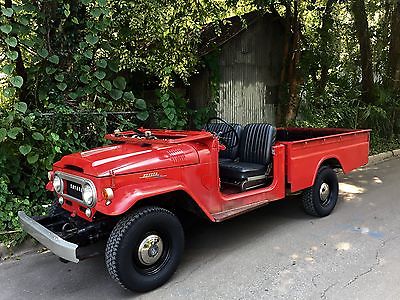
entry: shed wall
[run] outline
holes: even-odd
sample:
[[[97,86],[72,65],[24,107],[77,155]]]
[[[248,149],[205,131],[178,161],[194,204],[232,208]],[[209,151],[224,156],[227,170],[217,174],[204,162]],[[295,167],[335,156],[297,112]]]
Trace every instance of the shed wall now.
[[[258,20],[247,29],[223,45],[219,60],[220,74],[220,102],[218,106],[217,114],[228,121],[243,124],[257,122],[266,122],[275,124],[275,118],[277,105],[279,82],[282,59],[283,43],[283,29],[280,23],[274,22],[270,16],[266,15]]]

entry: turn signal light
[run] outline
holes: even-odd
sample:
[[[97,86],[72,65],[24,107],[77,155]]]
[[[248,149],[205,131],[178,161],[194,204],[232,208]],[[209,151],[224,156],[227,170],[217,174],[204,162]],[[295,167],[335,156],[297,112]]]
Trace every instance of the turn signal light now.
[[[111,200],[113,199],[114,195],[113,190],[110,188],[105,188],[102,193],[103,197],[104,198],[106,202],[105,203],[107,206],[111,204]]]
[[[92,215],[92,212],[90,208],[86,208],[85,213],[85,214],[89,219]]]

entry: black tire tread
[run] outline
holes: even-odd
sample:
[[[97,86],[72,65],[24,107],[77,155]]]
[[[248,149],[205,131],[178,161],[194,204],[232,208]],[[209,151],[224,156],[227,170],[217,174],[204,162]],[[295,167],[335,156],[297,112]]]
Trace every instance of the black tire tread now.
[[[313,198],[314,184],[313,186],[306,189],[304,191],[302,195],[302,199],[303,207],[306,213],[312,216],[318,217],[322,217],[321,216],[316,209]],[[316,178],[318,178],[319,177],[321,172],[322,172],[326,169],[332,169],[328,166],[322,166],[318,171]]]
[[[168,210],[160,207],[143,207],[138,209],[132,213],[127,215],[120,220],[113,229],[110,235],[106,245],[105,254],[105,263],[108,271],[112,279],[125,289],[128,289],[124,283],[121,279],[119,275],[118,268],[119,268],[118,263],[119,262],[118,255],[118,249],[121,242],[127,230],[136,222],[140,219],[149,214],[169,214],[173,216],[175,215]]]
[[[318,217],[319,216],[315,208],[313,201],[313,188],[311,187],[305,190],[302,195],[302,201],[305,212],[310,215]]]

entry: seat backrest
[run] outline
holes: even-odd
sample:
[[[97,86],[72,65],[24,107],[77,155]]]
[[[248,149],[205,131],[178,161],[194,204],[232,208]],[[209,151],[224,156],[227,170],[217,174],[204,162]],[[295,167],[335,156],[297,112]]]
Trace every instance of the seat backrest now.
[[[242,125],[238,124],[229,124],[233,126],[239,138],[238,142],[237,139],[236,135],[232,132],[226,135],[224,135],[224,139],[228,144],[228,149],[224,150],[225,151],[220,151],[219,156],[221,158],[226,158],[234,160],[238,157],[239,147],[240,143],[240,139],[243,129]],[[207,126],[206,130],[217,133],[222,132],[226,132],[230,130],[229,126],[223,123],[211,123]],[[236,145],[237,146],[233,147],[232,146],[232,145]]]
[[[255,123],[253,124],[249,124],[244,127],[240,142],[239,151],[239,160],[242,162],[256,163],[258,164],[269,165],[272,161],[272,147],[275,142],[276,132],[276,128],[270,124],[264,123]]]

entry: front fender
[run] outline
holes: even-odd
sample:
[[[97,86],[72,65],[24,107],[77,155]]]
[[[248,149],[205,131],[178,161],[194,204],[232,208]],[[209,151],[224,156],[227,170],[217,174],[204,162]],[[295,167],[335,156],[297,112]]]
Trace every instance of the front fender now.
[[[197,200],[191,192],[179,181],[171,179],[162,179],[144,183],[138,184],[126,185],[114,191],[114,198],[110,205],[106,206],[104,202],[98,204],[96,208],[99,212],[109,215],[115,216],[124,214],[126,212],[136,204],[140,200],[151,197],[165,194],[176,191],[184,191],[191,197],[211,221],[215,221],[213,217],[201,203],[198,198]]]

